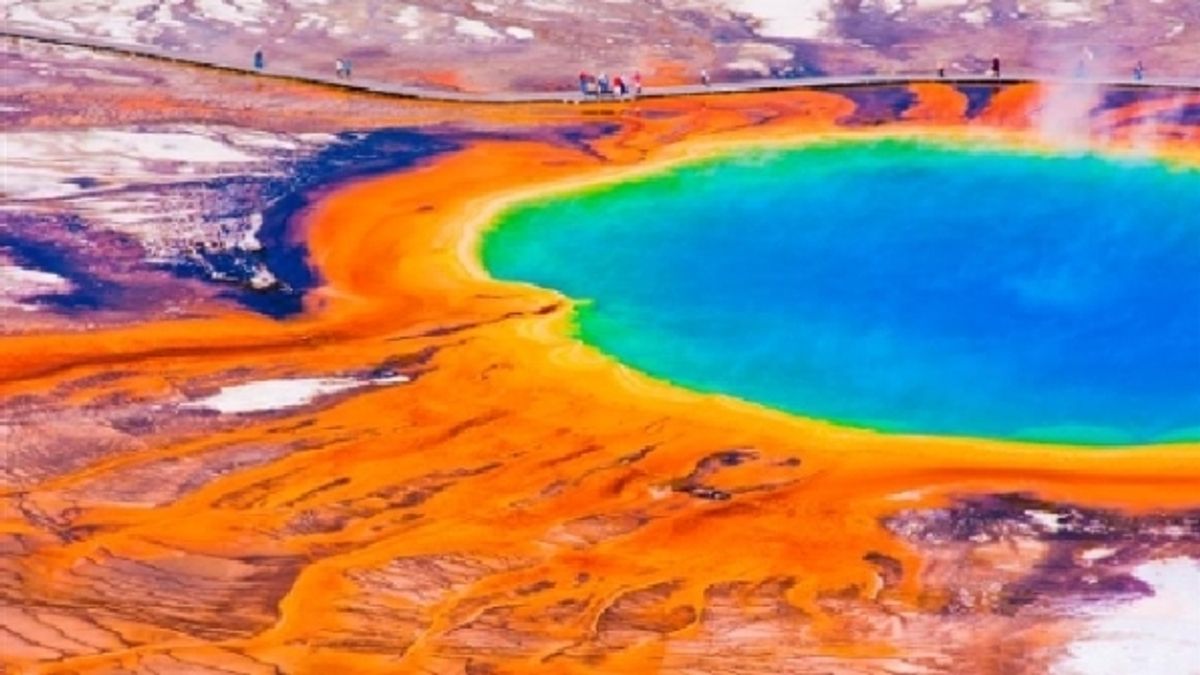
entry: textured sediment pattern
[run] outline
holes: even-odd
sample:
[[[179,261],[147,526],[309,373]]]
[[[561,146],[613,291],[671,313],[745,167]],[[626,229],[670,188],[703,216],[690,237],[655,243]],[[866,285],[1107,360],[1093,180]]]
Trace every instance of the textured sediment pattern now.
[[[62,307],[43,298],[71,291],[55,286],[13,297],[20,323],[0,340],[0,632],[9,671],[34,673],[419,673],[602,672],[615,673],[1039,673],[1091,663],[1113,645],[1110,627],[1124,609],[1190,592],[1200,574],[1199,462],[1195,444],[1094,451],[963,439],[885,436],[794,418],[737,401],[678,390],[630,371],[570,338],[571,302],[550,291],[494,281],[483,274],[475,254],[480,231],[512,201],[656,168],[744,143],[788,142],[837,134],[918,134],[1044,146],[1057,94],[1033,86],[963,91],[945,85],[920,88],[713,98],[588,109],[548,108],[503,114],[431,110],[396,137],[414,154],[367,168],[292,182],[295,208],[274,235],[297,256],[263,263],[276,276],[301,263],[312,283],[245,291],[288,294],[299,310],[280,319],[253,303],[210,293],[185,316],[125,304],[119,318],[83,331],[96,309]],[[1110,94],[1066,116],[1085,141],[1195,164],[1200,134],[1195,96],[1124,97]],[[12,241],[69,235],[49,225],[26,229],[7,219],[6,266],[53,275]],[[1154,632],[1136,637],[1140,648],[1185,665],[1197,655],[1191,645]],[[159,278],[164,287],[227,288],[227,281]],[[119,289],[123,283],[100,258],[85,267]],[[135,232],[123,239],[134,261],[145,245]],[[67,195],[46,211],[78,214]],[[6,211],[27,214],[33,207],[7,199]]]

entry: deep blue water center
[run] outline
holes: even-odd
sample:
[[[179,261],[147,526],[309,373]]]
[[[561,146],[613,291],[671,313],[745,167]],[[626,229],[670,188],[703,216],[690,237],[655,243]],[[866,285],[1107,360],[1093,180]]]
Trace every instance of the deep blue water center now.
[[[483,263],[496,277],[554,288],[579,301],[578,337],[637,369],[689,388],[726,394],[798,414],[887,431],[1097,444],[1142,443],[1200,439],[1200,173],[1150,161],[1134,162],[1094,156],[1048,156],[998,150],[972,150],[911,141],[858,141],[783,150],[756,150],[513,208],[483,240]]]

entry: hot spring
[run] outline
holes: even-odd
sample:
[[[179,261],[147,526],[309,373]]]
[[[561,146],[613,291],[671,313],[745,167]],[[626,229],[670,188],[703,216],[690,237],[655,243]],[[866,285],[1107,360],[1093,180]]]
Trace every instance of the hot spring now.
[[[1153,161],[958,147],[927,142],[888,140],[827,143],[785,150],[756,149],[513,207],[500,218],[481,244],[484,264],[495,277],[555,289],[576,300],[577,337],[642,372],[694,390],[724,394],[797,414],[886,432],[959,435],[1086,444],[1127,444],[1200,439],[1200,172]]]

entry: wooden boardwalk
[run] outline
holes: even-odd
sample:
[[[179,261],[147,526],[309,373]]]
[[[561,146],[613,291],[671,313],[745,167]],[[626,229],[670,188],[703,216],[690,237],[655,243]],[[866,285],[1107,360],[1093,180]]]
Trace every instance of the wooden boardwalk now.
[[[268,53],[268,67],[260,71],[251,67],[249,52],[245,64],[232,64],[154,46],[127,44],[86,37],[62,36],[5,27],[0,35],[11,40],[67,46],[114,54],[171,62],[226,72],[329,87],[367,94],[428,101],[482,104],[572,103],[597,102],[596,96],[584,97],[577,88],[566,86],[560,91],[520,92],[458,92],[361,79],[340,79],[332,74],[315,74],[272,62]],[[938,79],[933,73],[900,73],[888,75],[856,75],[761,79],[734,82],[645,88],[639,98],[653,98],[800,90],[818,90],[925,83],[950,83],[964,85],[992,85],[1036,82],[1132,89],[1157,89],[1166,88],[1200,92],[1200,79],[1166,79],[1067,78],[1037,74],[1018,73],[998,78],[982,75],[952,75]],[[564,82],[574,82],[574,73],[564,73]],[[615,97],[604,97],[603,102],[617,101]]]

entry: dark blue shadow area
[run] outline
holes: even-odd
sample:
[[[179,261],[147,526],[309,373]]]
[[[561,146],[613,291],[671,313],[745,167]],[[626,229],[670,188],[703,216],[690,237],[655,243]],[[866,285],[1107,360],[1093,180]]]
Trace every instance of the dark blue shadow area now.
[[[54,217],[11,215],[0,229],[0,249],[20,267],[55,274],[71,283],[71,291],[64,293],[38,295],[27,299],[32,303],[67,314],[111,308],[119,303],[124,291],[120,286],[89,271],[90,266],[81,250],[87,248],[75,242],[22,236],[26,233],[47,232],[68,232],[75,238],[85,229],[77,216],[62,216]],[[108,238],[120,240],[119,236],[111,234]]]
[[[257,235],[263,250],[256,252],[200,252],[204,265],[197,261],[185,261],[171,267],[173,272],[184,277],[209,279],[211,271],[204,266],[242,284],[237,290],[226,291],[224,295],[255,311],[277,318],[286,317],[301,312],[304,295],[319,282],[309,263],[307,245],[293,234],[294,216],[309,206],[315,190],[352,179],[374,176],[413,167],[420,162],[463,147],[450,131],[430,132],[407,129],[387,129],[367,132],[346,132],[338,134],[335,142],[313,155],[297,162],[286,177],[271,179],[259,185],[257,200],[270,205],[262,211],[262,224]],[[256,290],[247,285],[258,262],[264,263],[280,283],[268,289]],[[252,179],[234,177],[210,181],[207,186],[218,191],[230,191]],[[221,215],[246,215],[254,209],[254,204],[242,202]]]
[[[968,105],[964,116],[968,119],[974,119],[984,111],[991,102],[996,93],[1000,90],[1000,86],[982,85],[969,85],[967,86],[958,86],[957,90],[966,96],[968,100]]]
[[[1158,113],[1149,118],[1158,123],[1165,123],[1190,126],[1196,126],[1200,125],[1200,104],[1188,104],[1172,110]]]
[[[65,182],[72,184],[84,189],[88,189],[100,186],[100,181],[90,176],[79,176],[67,179]]]
[[[126,235],[90,227],[81,217],[72,214],[13,213],[0,222],[0,248],[21,267],[55,274],[70,282],[71,290],[27,299],[52,311],[73,315],[93,311],[138,308],[146,311],[189,293],[185,290],[164,287],[162,277],[145,271],[157,270],[178,278],[196,280],[220,286],[220,295],[252,310],[279,319],[300,313],[305,295],[320,282],[310,265],[308,248],[295,229],[296,219],[321,193],[344,182],[408,169],[442,154],[457,151],[474,141],[538,141],[565,146],[598,156],[589,143],[617,132],[618,123],[597,123],[520,128],[506,131],[472,130],[446,126],[427,129],[398,128],[337,134],[329,145],[306,157],[287,160],[285,176],[231,176],[158,185],[132,185],[127,190],[204,200],[203,217],[211,223],[245,219],[259,212],[262,220],[257,232],[260,250],[229,248],[219,242],[196,242],[192,251],[179,251],[172,261],[147,264],[141,242]],[[278,282],[266,288],[254,288],[251,282],[264,265]],[[78,176],[67,181],[86,189],[102,184],[96,177]]]
[[[904,87],[873,87],[869,88],[836,89],[834,92],[852,100],[856,107],[854,113],[838,121],[848,125],[877,125],[901,119],[906,111],[916,103],[916,95]]]
[[[1176,96],[1176,92],[1170,90],[1124,89],[1110,89],[1105,92],[1099,105],[1093,114],[1099,114],[1131,105],[1148,101],[1159,100]]]
[[[568,127],[564,129],[555,129],[552,133],[552,138],[560,143],[594,156],[600,156],[592,147],[590,143],[616,133],[620,129],[620,125],[616,123],[600,123]]]
[[[339,134],[335,142],[312,156],[296,163],[285,178],[271,179],[265,183],[244,177],[223,178],[209,182],[208,187],[222,193],[237,192],[255,182],[257,198],[235,200],[232,208],[210,215],[214,218],[247,215],[254,210],[255,203],[268,203],[258,235],[263,250],[255,252],[221,251],[198,253],[202,261],[184,261],[171,267],[173,272],[184,277],[210,279],[213,271],[237,283],[240,287],[222,294],[251,309],[276,318],[291,316],[302,310],[304,295],[318,284],[319,280],[309,264],[307,246],[295,234],[293,227],[295,216],[310,205],[316,191],[348,180],[371,177],[410,168],[440,155],[462,149],[469,142],[480,140],[522,140],[535,139],[566,145],[595,155],[588,143],[616,132],[620,127],[613,123],[522,130],[508,133],[469,131],[454,129],[418,130],[401,128]],[[263,263],[278,281],[278,285],[260,291],[249,287],[249,281],[258,263]]]
[[[1200,126],[1200,104],[1182,104],[1177,107],[1127,118],[1116,124],[1117,128],[1146,125],[1151,126],[1160,124],[1186,126]]]

